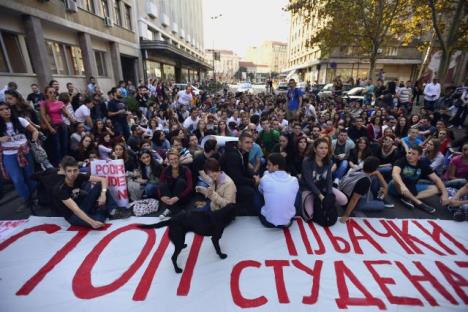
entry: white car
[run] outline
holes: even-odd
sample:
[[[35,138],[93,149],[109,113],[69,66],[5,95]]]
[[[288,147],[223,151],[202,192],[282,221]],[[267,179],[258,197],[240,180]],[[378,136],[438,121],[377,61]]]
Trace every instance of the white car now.
[[[276,86],[275,93],[276,95],[285,94],[288,92],[289,86],[287,82],[280,82],[277,87]]]
[[[247,82],[242,82],[244,83],[240,83],[237,85],[237,89],[236,92],[241,93],[246,93],[253,94],[253,88],[251,83]]]
[[[326,84],[318,93],[318,97],[321,99],[324,99],[331,96],[332,94],[333,83],[328,83],[330,84]]]
[[[366,88],[362,87],[355,87],[348,91],[343,95],[343,98],[347,100],[349,102],[358,102],[363,103],[364,99],[364,95],[366,91]]]
[[[185,83],[176,83],[173,85],[179,89],[179,91],[181,90],[185,90],[187,86],[187,84]],[[195,94],[197,97],[200,93],[200,89],[199,89],[196,87],[192,85],[191,86],[193,94]]]

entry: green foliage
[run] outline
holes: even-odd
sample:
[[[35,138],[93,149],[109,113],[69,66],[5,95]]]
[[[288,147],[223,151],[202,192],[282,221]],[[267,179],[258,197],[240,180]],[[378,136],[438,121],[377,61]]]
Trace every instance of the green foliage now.
[[[129,96],[122,99],[123,103],[125,103],[129,111],[136,113],[138,109],[139,106],[137,100],[133,97]]]

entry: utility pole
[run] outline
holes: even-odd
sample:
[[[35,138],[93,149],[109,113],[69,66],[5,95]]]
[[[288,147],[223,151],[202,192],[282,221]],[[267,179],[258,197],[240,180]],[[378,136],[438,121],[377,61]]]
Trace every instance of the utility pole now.
[[[212,44],[213,50],[212,48],[213,65],[213,78],[215,82],[216,80],[215,63],[216,54],[214,44],[214,36],[213,38]],[[221,17],[222,17],[222,14],[218,14],[214,16],[211,16],[210,18],[213,22],[217,20]]]

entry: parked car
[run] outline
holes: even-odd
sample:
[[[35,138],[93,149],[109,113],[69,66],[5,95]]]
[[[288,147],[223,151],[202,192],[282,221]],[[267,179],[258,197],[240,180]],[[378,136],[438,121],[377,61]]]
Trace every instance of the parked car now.
[[[362,87],[355,87],[348,91],[345,91],[343,97],[343,99],[345,99],[349,102],[358,102],[363,103],[364,99],[364,93],[366,92],[366,88]]]
[[[181,90],[185,90],[187,86],[187,83],[176,83],[173,85],[179,89],[179,91]],[[200,94],[200,89],[199,89],[196,87],[192,85],[191,85],[193,93],[197,96]]]
[[[331,97],[332,93],[333,84],[332,83],[328,83],[319,91],[317,95],[318,95],[319,99],[323,99],[322,100],[328,97]]]
[[[242,82],[237,85],[237,89],[236,92],[239,93],[246,93],[253,94],[253,87],[251,83],[249,82]]]
[[[277,87],[276,86],[275,93],[276,95],[285,94],[289,91],[288,90],[289,87],[287,82],[280,82]]]

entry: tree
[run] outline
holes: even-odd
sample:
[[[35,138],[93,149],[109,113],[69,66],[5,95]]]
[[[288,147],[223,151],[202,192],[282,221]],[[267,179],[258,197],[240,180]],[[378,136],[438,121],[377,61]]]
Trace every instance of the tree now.
[[[434,30],[438,45],[440,48],[442,53],[438,71],[438,76],[442,86],[445,82],[452,53],[457,49],[467,49],[468,35],[468,9],[465,0],[444,0],[442,1],[432,0],[425,1],[430,9],[433,30]]]
[[[286,9],[301,16],[307,24],[312,22],[314,29],[307,43],[308,47],[319,46],[321,50],[327,54],[340,47],[354,47],[356,52],[364,55],[370,62],[368,77],[372,78],[374,73],[375,65],[382,47],[399,45],[402,36],[408,32],[407,22],[411,18],[415,0],[291,0]]]

